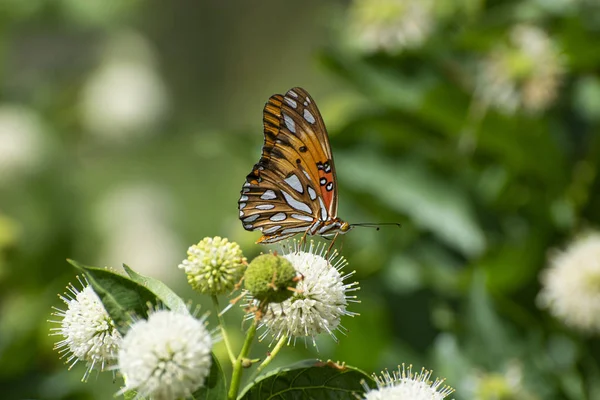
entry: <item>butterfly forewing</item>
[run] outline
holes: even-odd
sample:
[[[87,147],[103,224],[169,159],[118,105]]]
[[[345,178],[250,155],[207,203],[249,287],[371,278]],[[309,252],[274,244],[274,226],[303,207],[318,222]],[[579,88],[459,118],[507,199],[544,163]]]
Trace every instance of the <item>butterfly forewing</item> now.
[[[240,218],[246,230],[261,230],[263,234],[259,242],[274,242],[317,227],[316,221],[329,221],[337,215],[337,188],[335,184],[335,173],[328,136],[320,114],[315,104],[306,91],[300,88],[293,88],[284,95],[273,95],[265,106],[263,114],[264,132],[264,143],[261,158],[247,177],[239,201]]]

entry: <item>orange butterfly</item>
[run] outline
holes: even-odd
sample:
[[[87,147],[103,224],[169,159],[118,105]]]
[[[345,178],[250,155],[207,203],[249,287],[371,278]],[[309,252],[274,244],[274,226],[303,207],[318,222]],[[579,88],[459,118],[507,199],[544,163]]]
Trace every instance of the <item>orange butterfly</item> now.
[[[316,104],[304,89],[297,87],[290,90],[284,95],[277,94],[270,97],[263,110],[264,142],[261,158],[247,177],[242,189],[239,201],[239,216],[246,230],[260,230],[263,235],[256,243],[273,243],[290,237],[298,233],[326,236],[343,234],[350,230],[353,226],[337,217],[337,184],[333,158],[326,128]]]

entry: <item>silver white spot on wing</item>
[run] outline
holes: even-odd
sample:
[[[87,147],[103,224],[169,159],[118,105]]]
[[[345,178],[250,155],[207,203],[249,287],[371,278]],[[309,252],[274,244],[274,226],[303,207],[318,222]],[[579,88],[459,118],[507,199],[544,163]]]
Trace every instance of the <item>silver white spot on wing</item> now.
[[[293,120],[290,116],[285,113],[282,113],[283,119],[284,117],[284,122],[289,131],[293,133],[296,133],[295,126],[295,124]]]
[[[280,225],[276,225],[264,230],[263,233],[266,234],[270,234],[275,232],[282,228],[281,227]]]
[[[313,222],[313,217],[302,214],[297,214],[293,213],[292,215],[291,213],[291,217],[298,220],[310,222]]]
[[[244,202],[248,200],[248,196],[244,195],[242,195],[239,200],[240,202]]]
[[[295,190],[300,193],[303,193],[304,191],[303,187],[299,179],[296,174],[292,174],[283,180],[291,187]]]
[[[309,104],[308,101],[306,101],[303,103],[305,107],[308,107]]]
[[[240,209],[239,214],[240,218],[244,216],[243,210],[242,212]]]
[[[312,187],[308,186],[307,185],[308,192],[311,200],[315,200],[317,196],[316,192],[315,191]]]
[[[248,182],[245,182],[243,186],[244,187],[249,187],[252,185]]]
[[[308,109],[304,109],[304,111],[303,115],[305,120],[312,124],[316,123],[315,122],[315,119],[313,115],[312,115]]]
[[[270,190],[267,190],[259,197],[263,200],[269,200],[276,199],[277,197],[274,191],[269,189]]]
[[[240,203],[239,205],[239,209],[241,210],[248,204],[246,203]]]
[[[284,101],[293,108],[297,108],[297,102],[292,99],[288,97],[284,97]]]
[[[281,212],[276,214],[275,214],[269,218],[271,221],[275,222],[279,222],[284,220],[288,217],[287,216],[285,213]]]
[[[292,90],[291,90],[286,93],[296,98],[298,98],[298,94]]]
[[[247,223],[252,222],[259,218],[260,216],[260,214],[257,214],[253,215],[244,219],[243,220],[244,223]]]
[[[253,225],[251,224],[244,224],[244,228],[248,230],[252,230],[253,229]]]
[[[306,97],[306,101],[307,103],[311,103],[311,102],[309,97]]]
[[[289,194],[282,190],[281,192],[283,195],[287,204],[291,206],[293,208],[299,211],[305,212],[308,214],[312,214],[312,211],[308,205],[295,199]]]
[[[326,221],[327,219],[327,211],[325,207],[324,203],[321,197],[319,197],[319,200],[321,212],[321,219],[322,221]]]
[[[302,170],[302,171],[309,181],[313,181],[312,180],[308,172],[304,170]]]
[[[261,204],[259,205],[258,205],[254,208],[261,210],[270,210],[276,207],[272,204]]]

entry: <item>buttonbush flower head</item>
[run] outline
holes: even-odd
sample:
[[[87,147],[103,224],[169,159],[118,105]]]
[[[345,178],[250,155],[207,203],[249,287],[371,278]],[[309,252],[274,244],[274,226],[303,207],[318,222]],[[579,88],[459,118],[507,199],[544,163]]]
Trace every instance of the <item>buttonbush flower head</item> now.
[[[437,379],[433,382],[430,381],[431,376],[431,372],[424,369],[419,373],[412,373],[412,366],[407,367],[403,364],[397,368],[399,369],[391,374],[386,370],[380,377],[374,376],[378,389],[372,390],[365,384],[367,392],[364,397],[365,400],[442,400],[454,392],[454,389],[446,385],[442,386],[444,381],[443,379]]]
[[[70,284],[65,294],[59,296],[67,306],[66,310],[56,308],[52,315],[62,319],[49,321],[61,325],[51,329],[51,335],[63,336],[63,339],[56,343],[55,347],[63,357],[67,357],[66,362],[70,364],[69,369],[79,362],[86,363],[86,371],[82,380],[86,381],[91,371],[95,369],[102,371],[113,366],[116,362],[117,352],[122,339],[115,326],[93,289],[85,281],[79,280],[83,288],[80,292],[76,287]]]
[[[285,258],[291,262],[295,269],[303,277],[299,281],[291,297],[280,304],[272,305],[261,321],[261,327],[266,328],[261,336],[261,340],[269,333],[277,340],[284,335],[288,337],[288,343],[300,337],[311,338],[316,347],[315,336],[323,332],[330,334],[333,339],[337,341],[335,331],[344,332],[344,328],[340,324],[340,318],[344,315],[354,316],[355,314],[346,310],[349,302],[356,301],[356,297],[348,294],[358,289],[357,282],[349,283],[344,283],[354,272],[342,276],[342,268],[348,264],[343,257],[337,256],[335,250],[325,259],[325,246],[316,245],[311,241],[309,245],[299,246],[294,242],[291,251],[283,250]]]
[[[0,186],[17,179],[27,173],[35,171],[42,163],[44,158],[44,138],[48,137],[41,119],[34,110],[14,104],[0,104],[0,145]]]
[[[167,113],[169,103],[166,89],[161,77],[152,65],[142,60],[137,60],[109,57],[90,77],[84,86],[81,101],[83,126],[98,138],[110,142],[116,143],[143,137],[156,131],[155,126],[159,124]]]
[[[348,24],[349,34],[357,43],[360,48],[368,52],[383,51],[395,53],[407,48],[414,48],[420,46],[429,36],[432,31],[436,21],[434,13],[433,2],[429,0],[356,0],[351,4]]]
[[[247,264],[247,260],[243,255],[240,246],[234,242],[230,242],[225,238],[217,237],[212,238],[207,237],[202,240],[196,245],[191,246],[188,250],[188,258],[179,265],[179,268],[184,270],[187,276],[188,282],[193,289],[203,294],[217,295],[225,293],[232,290],[236,284],[240,281],[243,275]]]
[[[509,399],[530,400],[540,400],[540,398],[528,390],[523,384],[523,380],[522,367],[518,361],[514,360],[507,364],[504,372],[479,373],[468,382],[467,389],[471,398],[483,400]]]
[[[577,239],[563,251],[551,257],[548,268],[542,272],[541,277],[542,288],[538,297],[539,305],[543,308],[547,308],[551,314],[573,328],[592,333],[600,333],[600,233],[594,232]]]
[[[482,101],[495,107],[505,114],[512,114],[521,108],[532,113],[541,112],[550,106],[557,96],[558,89],[564,72],[564,68],[561,56],[555,43],[544,31],[537,27],[528,25],[517,25],[511,31],[507,43],[499,45],[480,63],[476,76],[475,93]]]
[[[124,338],[118,354],[118,367],[124,378],[125,386],[119,394],[129,391],[136,391],[139,397],[161,400],[174,400],[189,396],[203,385],[209,373],[212,361],[211,352],[213,341],[204,321],[188,314],[180,314],[166,310],[152,311],[147,320],[139,320],[132,325]]]

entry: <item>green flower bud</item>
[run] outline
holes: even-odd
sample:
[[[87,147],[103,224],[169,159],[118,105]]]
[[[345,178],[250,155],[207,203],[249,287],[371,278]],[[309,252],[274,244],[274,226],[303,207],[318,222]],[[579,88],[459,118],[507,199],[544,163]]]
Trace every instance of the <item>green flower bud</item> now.
[[[297,272],[289,261],[283,257],[272,254],[264,254],[255,258],[247,267],[244,277],[244,283],[245,287],[255,299],[259,300],[262,304],[275,303],[281,303],[293,295],[293,291],[287,288],[295,288],[297,283]]]
[[[228,239],[216,236],[215,238],[206,237],[196,245],[191,246],[188,250],[188,258],[179,265],[179,268],[184,270],[187,276],[188,282],[193,289],[203,294],[218,295],[231,291],[243,276],[247,261],[243,255],[239,245],[234,242],[229,242]]]

